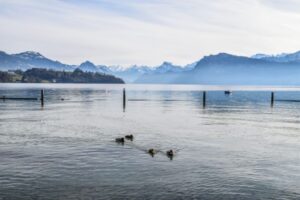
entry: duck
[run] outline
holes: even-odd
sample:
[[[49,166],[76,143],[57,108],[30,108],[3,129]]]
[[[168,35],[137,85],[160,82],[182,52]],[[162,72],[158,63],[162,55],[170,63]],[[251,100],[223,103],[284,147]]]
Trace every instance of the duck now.
[[[117,138],[114,140],[118,143],[122,143],[122,145],[125,141],[123,137],[121,138]]]
[[[125,137],[127,140],[131,140],[132,141],[134,137],[131,133],[130,135],[126,135]]]
[[[148,150],[148,153],[153,157],[156,152],[154,152],[156,151],[152,148]]]
[[[166,154],[167,156],[171,158],[172,157],[174,156],[174,151],[172,149],[166,152]]]

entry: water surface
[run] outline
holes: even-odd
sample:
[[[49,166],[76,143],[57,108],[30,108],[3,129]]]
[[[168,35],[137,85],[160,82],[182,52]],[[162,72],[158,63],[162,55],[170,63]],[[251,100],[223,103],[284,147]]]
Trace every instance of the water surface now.
[[[300,103],[296,101],[275,101],[274,108],[270,107],[270,91],[275,91],[275,100],[300,100],[300,92],[298,87],[239,87],[164,85],[116,85],[70,84],[0,84],[0,96],[15,97],[39,97],[40,89],[45,89],[45,105],[42,109],[39,101],[0,101],[0,199],[300,199]],[[144,152],[150,148],[154,148],[164,152],[170,149],[178,150],[172,161],[161,152],[153,157]],[[115,143],[114,138],[133,133],[136,139],[132,142],[128,142],[123,146]],[[122,88],[126,86],[127,105],[124,113],[122,105]],[[202,90],[207,90],[206,108],[202,106]],[[233,90],[232,95],[227,96],[223,93],[227,89]]]

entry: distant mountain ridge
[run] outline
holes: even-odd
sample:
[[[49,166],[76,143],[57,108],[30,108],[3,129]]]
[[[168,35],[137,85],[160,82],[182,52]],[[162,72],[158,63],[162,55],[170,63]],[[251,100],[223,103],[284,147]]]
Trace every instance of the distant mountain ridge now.
[[[17,54],[12,54],[10,55],[2,51],[0,53],[0,69],[3,70],[17,70],[15,69],[25,70],[33,68],[44,68],[58,70],[73,70],[75,66],[63,64],[58,61],[54,61],[47,58],[37,52],[29,51]]]
[[[139,83],[159,83],[163,84],[167,83],[186,84],[203,84],[250,85],[300,85],[300,63],[296,54],[291,55],[289,54],[282,56],[283,60],[270,59],[271,56],[259,56],[254,57],[238,56],[225,53],[221,53],[204,57],[190,70],[184,71],[180,73],[175,72],[171,72],[163,74],[145,74],[138,78],[136,82]],[[289,61],[285,59],[289,57]]]
[[[257,54],[251,57],[253,58],[265,60],[279,62],[283,63],[284,62],[299,62],[300,64],[300,51],[297,51],[297,52],[289,54],[285,53],[280,54],[276,55]]]
[[[121,66],[115,66],[97,65],[89,61],[86,61],[77,66],[78,65],[72,65],[64,64],[60,62],[49,59],[37,52],[32,51],[28,51],[16,54],[8,54],[2,51],[0,53],[0,70],[18,70],[16,69],[25,70],[35,68],[43,68],[48,69],[59,70],[72,71],[78,68],[85,72],[96,72],[115,75],[115,76],[119,76],[128,82],[133,82],[140,76],[144,74],[162,73],[175,72],[181,72],[192,68],[187,68],[175,65],[170,62],[164,62],[160,65],[155,67],[145,66],[140,66],[134,65],[128,68],[125,68]],[[191,67],[191,65],[188,66]]]
[[[127,82],[142,83],[171,83],[194,84],[256,84],[300,84],[300,51],[289,54],[285,53],[277,55],[257,54],[250,57],[233,55],[225,53],[221,53],[214,55],[205,56],[200,60],[184,66],[175,65],[170,62],[164,62],[160,65],[155,67],[133,65],[127,68],[120,66],[115,66],[97,65],[89,61],[85,61],[79,65],[69,65],[49,59],[37,52],[29,51],[16,54],[10,54],[0,51],[0,70],[14,70],[18,69],[25,70],[33,68],[43,68],[57,70],[73,71],[79,69],[85,72],[96,72],[113,75],[121,78]]]

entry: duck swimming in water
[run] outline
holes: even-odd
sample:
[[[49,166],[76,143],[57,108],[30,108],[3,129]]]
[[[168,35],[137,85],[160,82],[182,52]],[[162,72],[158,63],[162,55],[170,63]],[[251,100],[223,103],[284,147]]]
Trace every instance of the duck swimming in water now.
[[[129,140],[133,141],[134,136],[131,134],[130,135],[126,135],[125,137],[128,141]]]
[[[167,150],[166,155],[171,158],[174,156],[174,151],[172,149],[168,151]]]
[[[125,141],[123,137],[121,138],[117,138],[114,140],[118,143],[122,143],[123,145]]]
[[[155,150],[151,148],[151,149],[148,150],[148,153],[153,157],[155,155],[156,151]]]

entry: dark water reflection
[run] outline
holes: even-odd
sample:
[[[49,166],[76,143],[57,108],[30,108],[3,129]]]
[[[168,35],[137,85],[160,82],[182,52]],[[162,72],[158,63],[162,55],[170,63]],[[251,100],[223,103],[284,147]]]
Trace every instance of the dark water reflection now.
[[[42,110],[38,101],[0,101],[0,199],[299,199],[300,177],[300,113],[300,102],[276,101],[274,107],[270,108],[270,90],[280,90],[275,93],[275,99],[287,99],[300,100],[300,92],[295,88],[251,88],[259,91],[233,91],[233,95],[225,96],[223,90],[207,92],[206,109],[202,108],[202,90],[219,89],[200,86],[162,86],[126,85],[128,100],[125,113],[122,107],[122,93],[123,85],[112,85],[8,84],[1,84],[0,89],[0,96],[25,97],[39,97],[41,87],[45,89],[45,105]],[[171,162],[162,152],[152,157],[145,152],[151,147],[164,152],[172,148],[179,151]],[[115,144],[114,139],[126,134],[135,134],[135,140],[121,145]],[[242,90],[246,88],[233,88]]]

